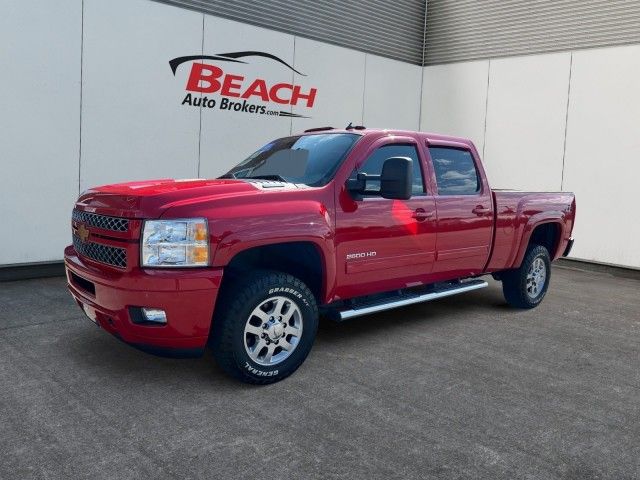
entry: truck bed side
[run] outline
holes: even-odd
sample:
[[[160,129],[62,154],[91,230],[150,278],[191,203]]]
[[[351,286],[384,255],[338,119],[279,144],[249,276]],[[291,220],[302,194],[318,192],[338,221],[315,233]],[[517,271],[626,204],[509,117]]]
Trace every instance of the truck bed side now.
[[[494,237],[491,254],[486,271],[491,272],[518,267],[524,256],[532,234],[539,227],[548,224],[545,228],[550,229],[549,235],[553,236],[549,243],[551,260],[557,259],[564,251],[572,232],[575,216],[575,198],[573,193],[541,193],[492,190],[495,220]]]

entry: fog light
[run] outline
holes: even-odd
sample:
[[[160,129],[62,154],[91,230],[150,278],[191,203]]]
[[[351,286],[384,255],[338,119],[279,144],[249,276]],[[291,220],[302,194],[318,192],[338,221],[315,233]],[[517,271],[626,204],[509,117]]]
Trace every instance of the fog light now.
[[[167,322],[166,315],[165,311],[160,309],[146,308],[141,308],[143,316],[146,321],[161,324],[166,324]]]

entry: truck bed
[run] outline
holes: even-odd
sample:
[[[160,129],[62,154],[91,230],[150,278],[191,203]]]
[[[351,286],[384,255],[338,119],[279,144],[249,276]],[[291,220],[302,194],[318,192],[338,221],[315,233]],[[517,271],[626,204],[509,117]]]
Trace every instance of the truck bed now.
[[[573,193],[559,192],[528,192],[494,189],[492,191],[495,221],[493,246],[487,268],[488,272],[517,267],[521,261],[530,237],[535,227],[549,223],[555,228],[560,229],[560,241],[555,244],[550,252],[551,260],[558,258],[564,250],[569,239],[575,216],[575,198]]]

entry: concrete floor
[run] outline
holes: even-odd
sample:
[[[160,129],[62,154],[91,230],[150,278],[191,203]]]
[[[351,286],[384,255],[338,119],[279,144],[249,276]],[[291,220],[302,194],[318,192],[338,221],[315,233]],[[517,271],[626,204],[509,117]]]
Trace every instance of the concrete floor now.
[[[278,384],[258,388],[234,382],[223,375],[208,355],[202,359],[176,360],[153,357],[122,344],[87,321],[66,292],[63,277],[0,284],[0,478],[212,478],[275,479],[346,478],[626,479],[640,478],[640,281],[555,267],[550,292],[540,308],[532,311],[516,311],[505,306],[499,284],[492,281],[489,288],[457,297],[357,319],[345,324],[322,323],[312,354],[295,375]]]

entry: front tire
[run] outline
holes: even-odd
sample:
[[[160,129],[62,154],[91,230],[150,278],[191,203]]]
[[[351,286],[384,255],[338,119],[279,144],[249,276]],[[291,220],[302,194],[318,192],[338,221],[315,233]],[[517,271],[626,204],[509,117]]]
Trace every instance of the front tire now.
[[[244,279],[237,279],[225,288],[215,314],[210,344],[215,358],[224,371],[235,378],[247,383],[258,384],[274,383],[289,376],[304,362],[314,342],[318,324],[318,313],[316,301],[311,291],[302,281],[288,274],[274,271],[259,271]]]
[[[517,308],[530,309],[535,307],[541,303],[546,294],[548,288],[551,275],[551,265],[549,253],[545,247],[538,245],[532,245],[528,250],[520,267],[503,273],[502,278],[503,293],[506,300],[510,305]]]

